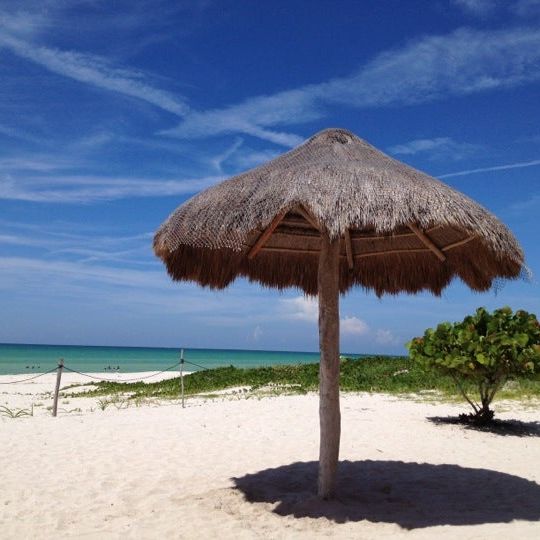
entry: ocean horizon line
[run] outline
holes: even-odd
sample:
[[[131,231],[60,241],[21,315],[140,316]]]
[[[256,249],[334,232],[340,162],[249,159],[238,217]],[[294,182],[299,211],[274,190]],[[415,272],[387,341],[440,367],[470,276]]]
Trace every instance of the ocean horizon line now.
[[[68,345],[9,343],[0,343],[0,374],[15,374],[37,372],[53,369],[58,363],[59,358],[63,358],[66,365],[83,372],[96,373],[114,370],[124,372],[149,372],[162,370],[178,362],[181,349],[185,351],[184,356],[186,363],[206,369],[232,366],[240,368],[286,365],[293,365],[319,362],[320,351],[282,351],[258,349],[240,349],[169,347],[146,347],[99,345]],[[340,355],[355,358],[373,356],[398,356],[380,354],[344,352]]]
[[[182,346],[174,347],[156,346],[134,345],[98,345],[76,344],[42,343],[10,342],[0,342],[0,346],[29,346],[52,347],[67,347],[90,348],[111,348],[134,349],[148,349],[171,350],[211,350],[234,351],[256,352],[297,353],[303,353],[316,354],[320,352],[317,350],[286,350],[264,349],[252,349],[221,347],[200,347]]]

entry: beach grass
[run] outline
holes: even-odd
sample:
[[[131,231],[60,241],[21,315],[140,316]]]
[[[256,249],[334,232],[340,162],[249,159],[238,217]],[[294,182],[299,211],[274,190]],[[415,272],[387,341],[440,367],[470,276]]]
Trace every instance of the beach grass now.
[[[452,378],[430,371],[426,371],[405,357],[392,357],[375,356],[359,359],[341,359],[341,372],[340,387],[343,392],[374,392],[401,395],[436,395],[442,398],[453,400],[461,398]],[[216,396],[215,392],[236,388],[248,388],[250,393],[264,392],[273,394],[290,393],[304,393],[318,390],[318,363],[251,368],[224,367],[198,371],[184,377],[185,396]],[[136,382],[132,383],[112,382],[92,383],[92,388],[83,394],[76,395],[101,396],[121,394],[130,399],[152,398],[165,399],[175,399],[179,397],[179,377],[155,382]],[[540,376],[533,380],[527,379],[520,379],[509,382],[496,397],[508,399],[540,398]]]
[[[29,409],[12,409],[6,406],[0,406],[0,416],[8,417],[13,419],[25,417],[34,415],[34,406],[33,403]]]

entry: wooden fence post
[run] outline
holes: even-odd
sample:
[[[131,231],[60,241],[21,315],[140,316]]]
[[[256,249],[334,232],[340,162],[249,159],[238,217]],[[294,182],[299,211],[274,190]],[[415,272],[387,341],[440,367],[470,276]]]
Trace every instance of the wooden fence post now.
[[[184,395],[184,385],[183,376],[184,356],[184,351],[185,350],[181,349],[180,366],[180,376],[181,392],[182,408],[185,408]]]
[[[61,377],[64,365],[64,360],[60,359],[58,363],[56,383],[55,390],[52,415],[55,417],[57,416],[57,411],[59,392],[61,380]]]

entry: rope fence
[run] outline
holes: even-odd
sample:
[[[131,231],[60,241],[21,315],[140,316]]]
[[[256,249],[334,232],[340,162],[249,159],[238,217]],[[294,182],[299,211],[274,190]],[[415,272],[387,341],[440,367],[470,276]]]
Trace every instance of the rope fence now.
[[[85,377],[97,380],[101,382],[108,382],[119,383],[141,381],[146,380],[171,370],[172,369],[179,366],[180,362],[166,368],[161,371],[153,373],[150,375],[144,377],[127,379],[109,379],[92,375],[90,374],[81,372],[65,366],[63,367],[68,371],[78,374]]]
[[[0,385],[5,385],[21,383],[35,379],[51,373],[57,371],[57,368],[52,368],[52,369],[43,373],[41,373],[31,377],[15,381],[4,382],[0,382]]]
[[[209,368],[201,366],[195,363],[185,360],[183,361],[186,363],[192,365],[201,369],[202,370],[208,370]]]
[[[101,382],[123,383],[143,381],[152,378],[176,368],[180,367],[181,394],[182,402],[182,407],[184,407],[184,380],[183,382],[184,373],[183,368],[184,364],[189,364],[204,371],[210,368],[208,368],[184,359],[184,352],[182,348],[180,356],[180,361],[162,370],[143,377],[136,377],[128,379],[111,379],[82,372],[64,365],[64,359],[59,359],[58,366],[47,371],[27,378],[6,382],[0,382],[0,385],[5,385],[18,384],[24,382],[30,381],[55,372],[57,373],[54,396],[53,408],[52,415],[57,417],[57,407],[60,389],[61,375],[64,370]]]

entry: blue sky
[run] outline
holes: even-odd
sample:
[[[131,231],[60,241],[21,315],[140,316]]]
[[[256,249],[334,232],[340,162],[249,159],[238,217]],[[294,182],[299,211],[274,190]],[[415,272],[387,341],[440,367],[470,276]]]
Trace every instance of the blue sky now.
[[[539,225],[540,193],[540,0],[322,1],[278,0],[259,2],[237,0],[123,1],[0,0],[0,342],[305,350],[317,350],[317,305],[294,290],[281,294],[239,280],[223,293],[204,290],[192,284],[172,284],[150,248],[153,232],[175,207],[203,188],[282,153],[324,127],[345,127],[393,156],[436,177],[477,200],[508,224],[524,247],[531,270],[540,272]],[[403,343],[440,320],[458,320],[480,305],[493,308],[505,305],[540,312],[540,289],[537,281],[508,283],[499,291],[477,295],[456,281],[438,299],[426,294],[381,298],[357,289],[342,298],[341,350],[351,352],[403,353]]]

